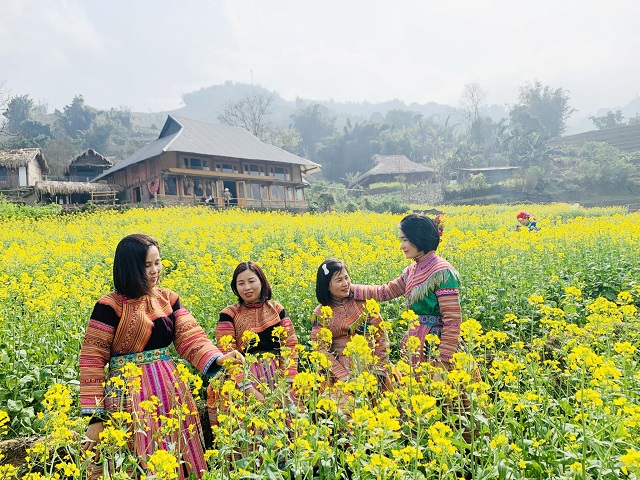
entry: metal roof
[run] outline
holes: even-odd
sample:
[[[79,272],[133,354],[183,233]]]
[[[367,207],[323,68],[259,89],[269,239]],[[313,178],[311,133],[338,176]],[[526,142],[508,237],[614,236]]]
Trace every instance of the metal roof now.
[[[258,160],[301,165],[303,172],[318,169],[320,165],[274,146],[263,142],[249,132],[242,128],[218,124],[212,124],[173,115],[169,115],[157,140],[147,145],[116,165],[96,177],[91,181],[96,181],[128,166],[170,151],[181,152],[197,155],[205,155],[226,157],[250,160]]]

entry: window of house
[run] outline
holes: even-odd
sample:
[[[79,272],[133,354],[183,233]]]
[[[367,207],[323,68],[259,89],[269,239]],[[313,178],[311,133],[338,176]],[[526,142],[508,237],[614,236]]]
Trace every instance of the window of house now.
[[[277,179],[282,180],[290,180],[290,176],[289,171],[287,168],[281,167],[274,167],[274,175]]]
[[[0,166],[0,178],[6,178],[8,176],[6,167],[2,166]]]
[[[230,164],[222,164],[222,172],[229,173],[237,173],[237,166]]]
[[[261,185],[261,198],[265,200],[267,200],[269,199],[268,186],[266,185]]]
[[[260,185],[258,184],[253,183],[248,185],[248,191],[250,195],[250,198],[257,200],[261,199],[260,198]]]
[[[169,177],[164,179],[164,189],[165,195],[177,195],[177,179],[174,177]]]
[[[195,180],[194,185],[194,194],[197,196],[204,196],[205,194],[204,182],[200,180]]]
[[[245,164],[244,167],[244,173],[248,175],[256,175],[256,176],[260,175],[264,175],[264,171],[263,167],[253,164]],[[260,172],[261,168],[262,168],[262,173]]]
[[[304,200],[303,189],[301,188],[296,188],[295,191],[295,195],[296,195],[295,199],[298,200]]]
[[[94,169],[90,167],[78,167],[75,172],[75,177],[78,179],[82,180],[89,179],[89,180],[95,177],[96,176],[95,169]]]
[[[272,185],[271,188],[271,198],[273,199],[284,200],[285,198],[285,187],[282,185]]]
[[[204,159],[196,158],[192,158],[184,157],[183,162],[184,168],[188,169],[201,170],[210,170],[209,165],[209,161]]]
[[[286,199],[288,200],[292,200],[294,199],[293,192],[293,188],[291,187],[286,187]]]

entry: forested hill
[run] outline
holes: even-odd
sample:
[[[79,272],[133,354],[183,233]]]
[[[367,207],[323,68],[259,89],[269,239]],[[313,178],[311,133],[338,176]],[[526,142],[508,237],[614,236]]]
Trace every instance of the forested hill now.
[[[319,104],[325,117],[336,118],[335,126],[340,129],[347,123],[348,118],[352,124],[370,120],[381,121],[391,109],[410,110],[421,114],[426,117],[434,117],[444,124],[449,117],[449,123],[460,123],[462,114],[457,108],[447,105],[430,102],[424,104],[414,103],[408,104],[403,101],[395,99],[380,103],[360,102],[339,102],[332,100],[319,100],[298,98],[294,100],[285,100],[277,91],[270,91],[260,86],[228,81],[223,84],[206,87],[194,92],[184,94],[182,98],[184,106],[174,111],[151,113],[134,113],[147,126],[163,124],[166,114],[174,114],[207,122],[219,123],[218,115],[222,113],[227,104],[239,101],[254,93],[273,95],[270,117],[273,127],[288,128],[291,123],[291,115],[310,105]],[[482,113],[496,121],[508,115],[504,107],[496,105],[484,107]]]

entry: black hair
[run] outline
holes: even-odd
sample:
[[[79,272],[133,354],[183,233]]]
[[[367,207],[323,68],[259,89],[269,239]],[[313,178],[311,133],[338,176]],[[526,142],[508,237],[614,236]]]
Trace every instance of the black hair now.
[[[331,303],[331,294],[329,290],[330,282],[335,275],[344,269],[349,273],[343,262],[335,258],[329,258],[322,262],[317,271],[316,280],[316,297],[319,303],[324,306],[329,306]]]
[[[115,290],[126,297],[132,299],[141,297],[149,292],[151,288],[146,275],[146,263],[147,253],[150,247],[154,246],[159,249],[159,245],[157,241],[148,235],[140,234],[132,234],[122,239],[117,245],[114,258],[113,269],[113,279]]]
[[[238,291],[236,284],[238,275],[247,270],[251,270],[258,278],[261,284],[261,289],[259,298],[259,302],[263,303],[272,298],[272,290],[268,281],[263,271],[258,264],[252,261],[247,261],[239,264],[234,271],[231,283],[232,290],[237,297],[240,304],[245,303]]]
[[[399,228],[407,239],[420,251],[424,253],[437,250],[440,242],[440,236],[437,228],[433,221],[428,216],[417,214],[411,214],[404,217],[400,223]]]

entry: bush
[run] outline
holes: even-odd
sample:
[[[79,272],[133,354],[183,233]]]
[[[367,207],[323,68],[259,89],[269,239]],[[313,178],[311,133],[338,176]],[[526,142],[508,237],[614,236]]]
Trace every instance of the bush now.
[[[52,204],[45,206],[32,206],[24,205],[7,201],[5,197],[0,193],[0,218],[15,217],[24,217],[39,218],[52,215],[58,215],[62,213],[62,207],[56,204]]]
[[[410,210],[410,207],[399,199],[392,196],[387,196],[383,197],[365,197],[364,204],[365,209],[379,213],[387,213],[400,214],[405,213]]]

